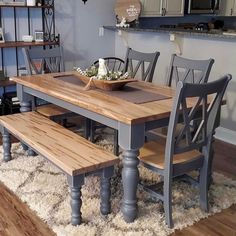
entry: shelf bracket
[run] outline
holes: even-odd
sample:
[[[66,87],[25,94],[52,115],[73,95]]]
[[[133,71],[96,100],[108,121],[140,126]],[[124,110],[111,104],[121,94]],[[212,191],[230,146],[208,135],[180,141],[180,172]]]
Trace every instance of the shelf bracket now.
[[[171,35],[170,33],[170,40],[175,46],[175,53],[178,55],[182,55],[182,47],[183,43],[182,42],[182,38],[178,37],[177,35],[172,33]]]

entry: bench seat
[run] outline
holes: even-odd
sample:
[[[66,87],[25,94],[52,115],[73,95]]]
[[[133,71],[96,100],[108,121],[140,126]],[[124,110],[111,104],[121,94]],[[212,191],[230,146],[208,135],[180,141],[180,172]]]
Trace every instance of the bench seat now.
[[[119,159],[111,153],[92,143],[80,136],[52,121],[36,112],[26,112],[22,113],[4,116],[0,116],[0,122],[3,139],[4,161],[11,161],[11,152],[10,133],[32,149],[37,153],[40,154],[66,173],[71,190],[72,224],[77,225],[81,223],[81,215],[80,211],[81,203],[81,187],[84,183],[85,174],[86,175],[96,172],[101,175],[101,210],[102,214],[106,214],[110,213],[110,179],[113,174],[114,165],[119,162]]]

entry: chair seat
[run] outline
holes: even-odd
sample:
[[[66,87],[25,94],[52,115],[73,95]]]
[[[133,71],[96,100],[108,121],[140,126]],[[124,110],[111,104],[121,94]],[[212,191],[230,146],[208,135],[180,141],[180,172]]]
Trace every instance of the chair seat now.
[[[72,112],[61,107],[57,106],[53,104],[45,104],[47,105],[42,105],[37,107],[36,110],[37,112],[46,117],[50,118],[58,116],[67,115],[72,113]]]
[[[140,149],[140,155],[139,157],[140,161],[144,163],[159,169],[164,169],[165,155],[165,144],[161,144],[161,143],[153,141],[149,141],[151,142],[146,143],[142,149]],[[174,155],[173,160],[173,164],[186,163],[190,161],[192,161],[199,158],[202,158],[202,154],[197,150],[194,150],[179,154]]]

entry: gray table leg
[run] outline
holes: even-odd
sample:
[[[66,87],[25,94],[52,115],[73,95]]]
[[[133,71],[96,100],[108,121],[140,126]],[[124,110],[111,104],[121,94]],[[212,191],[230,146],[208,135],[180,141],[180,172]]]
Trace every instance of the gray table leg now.
[[[11,144],[10,135],[8,131],[4,128],[2,128],[2,135],[3,151],[3,160],[6,162],[10,161],[12,159],[11,154]]]
[[[144,124],[131,125],[119,124],[118,135],[119,133],[119,143],[120,147],[124,150],[123,153],[123,167],[122,174],[123,190],[124,192],[121,209],[126,222],[133,222],[136,218],[138,213],[137,200],[137,196],[136,196],[139,177],[138,165],[139,163],[138,157],[139,153],[139,148],[143,147],[145,136],[145,131]]]
[[[111,185],[110,180],[113,175],[114,171],[114,167],[110,167],[103,169],[101,177],[101,191],[100,196],[101,194],[101,199],[100,210],[103,215],[106,215],[110,213],[111,211],[111,205],[110,201],[111,193]]]
[[[123,152],[123,167],[122,174],[123,186],[124,194],[122,204],[122,212],[124,216],[125,221],[128,222],[133,222],[137,216],[138,211],[137,206],[137,199],[136,195],[139,178],[139,172],[137,167],[139,163],[139,161],[137,157],[139,152],[138,150],[127,150]]]

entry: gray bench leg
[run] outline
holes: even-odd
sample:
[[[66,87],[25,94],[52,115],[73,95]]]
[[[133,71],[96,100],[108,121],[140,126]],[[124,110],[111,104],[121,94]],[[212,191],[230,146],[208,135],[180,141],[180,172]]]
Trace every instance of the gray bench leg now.
[[[11,154],[11,144],[10,135],[8,131],[4,128],[2,128],[2,135],[3,151],[3,160],[6,162],[10,161],[12,159]]]
[[[111,193],[111,188],[110,179],[113,175],[114,171],[114,167],[107,167],[109,168],[104,168],[102,172],[101,179],[101,193],[100,191],[101,201],[100,208],[101,214],[106,215],[110,213],[111,211],[111,205],[110,201]]]
[[[70,201],[72,213],[71,214],[71,224],[75,226],[81,224],[82,220],[81,211],[82,200],[81,199],[81,188],[84,183],[84,177],[83,175],[77,176],[70,176],[68,175],[67,177],[71,192],[71,203]]]

